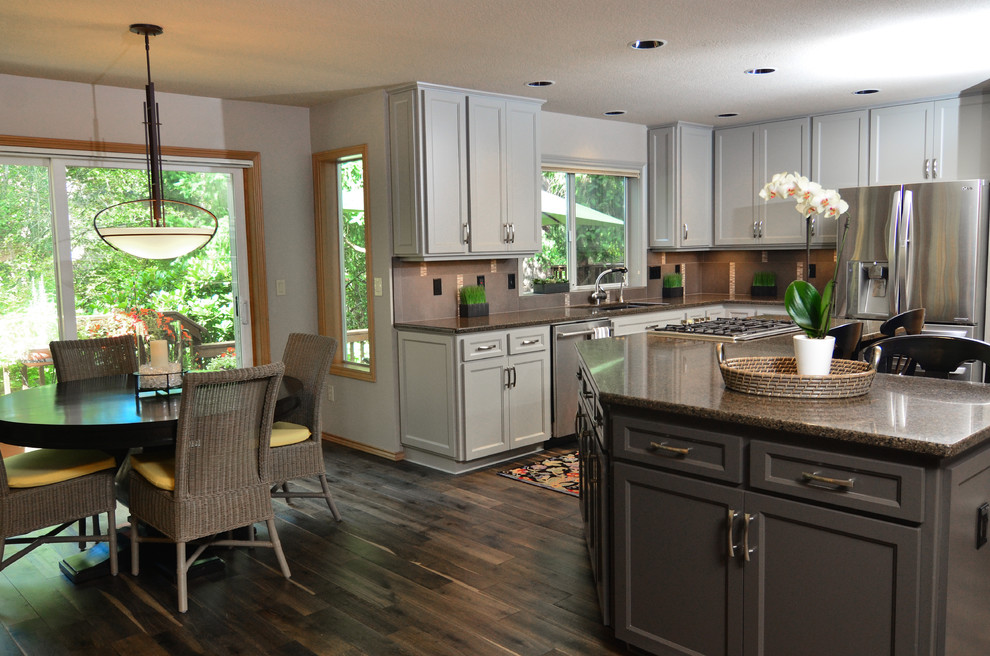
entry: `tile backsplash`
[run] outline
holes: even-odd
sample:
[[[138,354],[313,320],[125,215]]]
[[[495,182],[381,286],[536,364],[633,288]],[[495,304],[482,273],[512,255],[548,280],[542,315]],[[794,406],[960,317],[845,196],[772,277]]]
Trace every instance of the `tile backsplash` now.
[[[479,275],[484,277],[490,314],[558,306],[589,303],[587,291],[558,294],[519,294],[521,283],[517,259],[463,260],[436,262],[410,262],[393,257],[394,318],[397,323],[456,317],[458,310],[458,290],[460,286],[477,284]],[[685,293],[712,293],[748,296],[754,273],[761,271],[772,271],[776,273],[779,297],[791,281],[805,276],[805,250],[768,251],[752,250],[736,251],[674,252],[648,252],[647,267],[660,267],[661,277],[647,280],[647,287],[629,288],[624,292],[627,299],[661,297],[663,275],[677,271],[683,273]],[[832,276],[835,265],[835,249],[812,249],[811,262],[815,269],[815,277],[809,280],[821,289]],[[509,289],[509,274],[515,275],[516,289]]]

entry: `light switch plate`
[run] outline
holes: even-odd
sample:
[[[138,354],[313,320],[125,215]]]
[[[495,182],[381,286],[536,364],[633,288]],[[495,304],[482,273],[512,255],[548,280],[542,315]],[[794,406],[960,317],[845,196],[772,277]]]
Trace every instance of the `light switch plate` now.
[[[372,280],[374,280],[374,296],[382,296],[383,292],[382,279],[381,277],[376,277]]]
[[[279,296],[284,296],[286,293],[286,287],[284,279],[276,280],[276,294]]]

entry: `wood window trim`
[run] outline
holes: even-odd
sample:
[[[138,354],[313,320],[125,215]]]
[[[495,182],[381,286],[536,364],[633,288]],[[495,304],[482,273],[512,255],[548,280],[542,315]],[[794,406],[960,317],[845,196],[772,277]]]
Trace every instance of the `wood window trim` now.
[[[245,210],[245,233],[247,245],[249,290],[251,308],[252,348],[253,363],[258,364],[271,363],[270,330],[268,318],[268,301],[260,163],[260,153],[255,151],[242,151],[162,146],[162,155],[193,158],[228,159],[251,161],[253,166],[242,169]],[[136,154],[146,154],[146,145],[108,142],[0,135],[0,146],[81,151],[111,154],[115,153]]]
[[[335,164],[342,158],[360,156],[363,162],[363,185],[366,239],[366,265],[369,281],[372,274],[372,246],[370,236],[371,217],[370,212],[370,189],[368,169],[368,148],[366,144],[314,153],[312,157],[314,189],[314,221],[316,250],[318,327],[320,334],[333,337],[339,341],[330,370],[331,374],[375,383],[375,330],[373,304],[373,285],[368,285],[368,326],[370,365],[366,366],[347,362],[343,358],[347,337],[341,333],[342,321],[338,309],[340,305],[339,298],[341,286],[337,222],[325,220],[326,212],[336,209],[336,201],[328,198],[329,189],[336,193],[336,175],[331,180],[325,173],[327,165]]]

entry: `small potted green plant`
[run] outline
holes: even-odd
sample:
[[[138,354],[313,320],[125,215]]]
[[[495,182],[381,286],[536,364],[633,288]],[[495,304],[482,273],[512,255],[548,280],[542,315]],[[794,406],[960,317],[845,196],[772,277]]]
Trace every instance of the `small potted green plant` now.
[[[772,271],[761,271],[754,274],[751,290],[751,296],[756,297],[776,297],[777,293],[776,274]]]
[[[683,297],[684,293],[683,284],[683,277],[681,273],[673,273],[664,275],[662,282],[662,297]]]
[[[467,317],[487,316],[489,311],[486,294],[485,287],[480,285],[463,286],[460,290],[460,317]]]
[[[534,278],[532,282],[534,294],[542,294],[565,293],[569,291],[569,281],[565,278]]]

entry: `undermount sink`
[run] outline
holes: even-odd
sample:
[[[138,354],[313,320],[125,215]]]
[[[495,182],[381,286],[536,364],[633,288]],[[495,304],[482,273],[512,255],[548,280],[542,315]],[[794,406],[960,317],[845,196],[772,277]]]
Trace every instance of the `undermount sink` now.
[[[668,305],[668,303],[658,302],[635,301],[629,302],[609,303],[597,305],[593,305],[571,306],[589,309],[593,312],[603,312],[654,307],[659,307]]]

